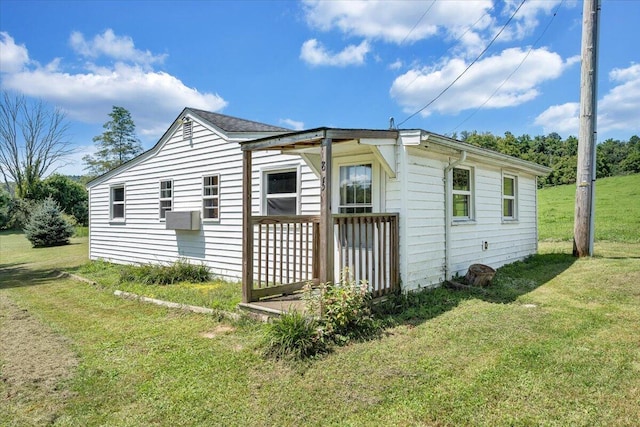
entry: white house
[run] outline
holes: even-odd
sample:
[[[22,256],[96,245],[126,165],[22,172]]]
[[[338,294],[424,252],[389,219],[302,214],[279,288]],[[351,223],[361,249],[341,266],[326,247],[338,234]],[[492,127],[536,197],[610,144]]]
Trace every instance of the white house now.
[[[297,132],[187,107],[151,150],[89,183],[90,207],[90,258],[123,263],[142,262],[167,262],[183,257],[208,264],[214,273],[230,279],[243,279],[244,302],[296,289],[307,280],[335,280],[342,268],[348,266],[356,279],[366,279],[376,295],[395,290],[401,281],[404,291],[434,285],[453,275],[464,274],[471,263],[484,263],[496,268],[537,252],[537,223],[536,178],[550,172],[548,168],[422,130],[374,130],[319,128]]]
[[[238,280],[241,275],[242,255],[242,155],[238,142],[291,131],[286,129],[186,107],[155,146],[141,155],[88,183],[90,213],[89,218],[89,257],[119,263],[167,263],[182,257],[197,262],[202,261],[209,265],[214,273],[228,279]],[[275,213],[280,205],[294,206],[293,214],[307,214],[317,212],[319,205],[319,190],[317,178],[299,156],[264,153],[256,159],[256,184],[254,197],[256,213]],[[198,212],[194,226],[197,230],[167,229],[167,212]],[[262,196],[258,193],[260,188],[266,188]],[[266,183],[271,183],[272,188],[270,194]]]

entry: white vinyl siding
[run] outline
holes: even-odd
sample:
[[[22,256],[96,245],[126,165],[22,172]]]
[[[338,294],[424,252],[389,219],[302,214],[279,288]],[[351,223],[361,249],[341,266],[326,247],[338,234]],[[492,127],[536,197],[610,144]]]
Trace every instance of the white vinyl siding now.
[[[242,152],[237,140],[229,140],[217,130],[194,118],[191,140],[183,140],[182,123],[176,123],[165,135],[157,147],[114,174],[96,182],[90,188],[90,257],[118,263],[170,263],[181,257],[207,264],[213,273],[223,278],[238,280],[242,275]],[[400,212],[400,253],[402,288],[408,290],[435,285],[444,281],[445,199],[444,170],[451,162],[451,153],[435,151],[432,147],[398,146],[397,178],[388,178],[373,155],[342,155],[334,158],[332,182],[339,183],[340,166],[372,164],[372,202],[372,212]],[[471,170],[472,201],[469,211],[475,222],[459,221],[451,228],[451,273],[463,275],[472,263],[483,263],[496,268],[535,253],[537,246],[536,209],[536,178],[506,162],[483,163],[478,156],[469,156],[464,165]],[[265,171],[298,169],[298,210],[302,216],[319,214],[320,190],[318,178],[299,156],[256,150],[252,160],[251,215],[261,215],[265,208],[262,178]],[[165,223],[158,221],[159,181],[172,177],[172,211],[200,211],[203,218],[203,179],[214,172],[218,174],[219,220],[203,220],[199,231],[166,230]],[[516,213],[518,221],[503,221],[503,168],[516,176]],[[113,221],[112,195],[115,188],[123,189],[117,195],[115,211],[123,216],[117,221]],[[332,208],[338,213],[341,193],[336,189],[332,193]]]
[[[220,178],[219,174],[216,174],[203,177],[203,220],[214,220],[219,219],[220,207]]]
[[[192,140],[183,140],[181,121],[168,131],[156,149],[132,162],[124,169],[91,187],[90,244],[91,259],[103,259],[118,263],[171,263],[180,257],[207,264],[213,273],[226,279],[237,280],[242,276],[242,153],[238,140],[229,140],[215,130],[194,119]],[[318,214],[320,198],[319,180],[309,167],[296,155],[285,155],[274,152],[253,152],[253,168],[252,215],[260,215],[261,194],[259,173],[266,168],[283,170],[295,166],[300,170],[300,213],[305,215]],[[197,232],[167,230],[164,222],[158,220],[158,196],[159,182],[170,177],[173,182],[172,211],[201,211],[201,229]],[[203,177],[219,173],[219,220],[203,220]],[[126,223],[110,221],[110,186],[126,183]],[[268,135],[258,133],[255,138]],[[121,226],[115,227],[110,224],[116,223]]]
[[[173,180],[164,180],[160,181],[159,198],[159,219],[166,219],[166,212],[172,210],[173,198]]]
[[[110,220],[116,222],[125,220],[125,187],[123,183],[119,185],[113,185],[110,189]]]
[[[444,279],[445,235],[444,203],[445,199],[444,170],[450,162],[449,156],[414,147],[402,147],[399,156],[398,176],[394,179],[387,178],[385,195],[387,212],[400,212],[400,267],[403,290],[410,290],[439,285]],[[536,252],[537,246],[536,207],[536,177],[522,173],[517,174],[517,201],[518,221],[502,221],[502,167],[484,164],[474,159],[466,162],[472,173],[472,187],[474,192],[475,206],[471,211],[475,221],[456,221],[455,226],[451,228],[450,263],[452,275],[465,275],[470,264],[481,263],[497,268],[505,264],[523,259]],[[482,249],[485,241],[489,249]]]

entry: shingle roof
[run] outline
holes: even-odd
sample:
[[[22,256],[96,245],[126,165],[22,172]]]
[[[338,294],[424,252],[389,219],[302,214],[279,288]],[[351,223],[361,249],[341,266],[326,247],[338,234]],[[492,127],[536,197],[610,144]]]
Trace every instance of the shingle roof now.
[[[187,108],[187,110],[213,125],[226,132],[291,132],[291,129],[284,128],[234,117],[225,115],[192,108]]]

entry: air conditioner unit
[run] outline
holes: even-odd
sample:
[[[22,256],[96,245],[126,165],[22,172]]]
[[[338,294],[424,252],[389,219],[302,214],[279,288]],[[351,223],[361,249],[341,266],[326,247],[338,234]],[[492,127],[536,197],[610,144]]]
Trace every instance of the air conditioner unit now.
[[[166,219],[165,224],[167,230],[200,230],[200,211],[168,211],[166,214]]]

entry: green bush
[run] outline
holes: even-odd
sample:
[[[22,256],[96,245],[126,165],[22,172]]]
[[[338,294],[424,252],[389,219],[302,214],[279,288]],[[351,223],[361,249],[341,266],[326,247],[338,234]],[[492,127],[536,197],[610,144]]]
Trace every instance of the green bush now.
[[[332,345],[345,345],[355,339],[367,339],[379,335],[384,326],[384,321],[374,318],[371,308],[371,296],[366,282],[357,283],[349,276],[349,272],[345,269],[339,282],[335,284],[329,283],[314,288],[310,283],[303,288],[303,299],[305,303],[305,313],[292,312],[284,314],[270,324],[265,335],[266,355],[278,358],[288,358],[301,359],[329,351]]]
[[[0,230],[5,229],[8,227],[11,218],[10,211],[12,201],[11,197],[7,191],[3,188],[0,188]]]
[[[64,245],[69,243],[69,238],[74,234],[74,227],[63,215],[57,203],[50,197],[45,199],[34,208],[24,229],[25,234],[28,240],[32,243],[33,247],[44,247]]]
[[[210,279],[210,274],[209,267],[204,264],[191,264],[185,259],[179,259],[169,265],[157,265],[153,264],[131,265],[125,266],[121,269],[119,282],[134,282],[152,285],[164,285],[182,282],[191,282],[193,283],[206,282]]]
[[[305,300],[309,311],[319,310],[321,327],[325,336],[336,344],[343,345],[354,339],[364,339],[376,335],[381,329],[380,323],[373,317],[370,304],[371,300],[367,282],[363,281],[359,285],[349,276],[349,271],[345,269],[339,282],[334,284],[329,283],[321,286],[315,292],[307,287]]]
[[[265,348],[264,355],[280,359],[293,359],[298,360],[307,358],[325,352],[327,348],[319,322],[314,318],[292,310],[292,312],[284,313],[268,325],[265,332],[264,342]]]
[[[0,202],[0,229],[20,230],[25,228],[33,211],[34,211],[38,203],[35,201],[28,199],[17,199],[7,198],[5,195]]]

